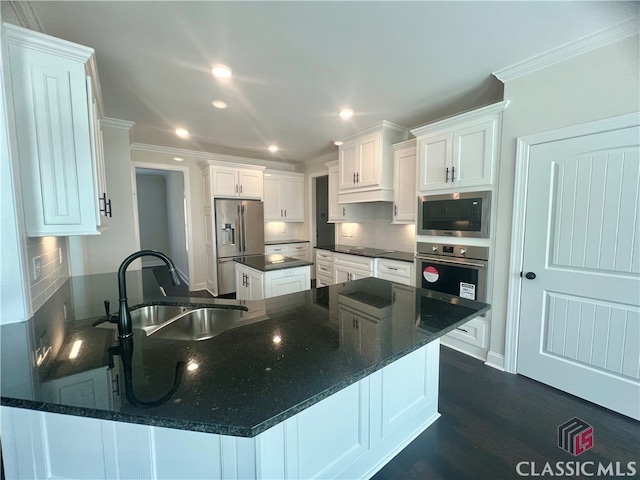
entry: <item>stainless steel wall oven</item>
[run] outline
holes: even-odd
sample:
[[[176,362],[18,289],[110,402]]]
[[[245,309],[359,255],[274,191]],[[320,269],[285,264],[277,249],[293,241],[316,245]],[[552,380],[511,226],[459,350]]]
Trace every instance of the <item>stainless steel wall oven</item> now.
[[[457,245],[447,245],[423,242],[417,243],[416,268],[417,277],[416,286],[423,288],[478,301],[486,302],[486,295],[487,269],[489,253],[489,247]]]

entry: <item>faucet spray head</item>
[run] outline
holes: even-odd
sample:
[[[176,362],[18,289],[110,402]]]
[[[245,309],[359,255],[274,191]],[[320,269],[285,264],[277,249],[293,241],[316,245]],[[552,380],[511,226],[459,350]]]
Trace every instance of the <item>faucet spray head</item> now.
[[[173,286],[177,286],[180,285],[180,279],[175,269],[173,267],[169,269],[171,276],[172,284]]]

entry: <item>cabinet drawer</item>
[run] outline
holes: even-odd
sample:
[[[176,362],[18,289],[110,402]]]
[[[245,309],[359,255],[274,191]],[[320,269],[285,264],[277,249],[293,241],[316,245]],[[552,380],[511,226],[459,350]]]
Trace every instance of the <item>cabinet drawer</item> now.
[[[288,250],[292,253],[301,253],[308,252],[309,250],[309,244],[307,243],[296,243],[292,244],[288,244]]]
[[[334,265],[340,265],[360,270],[365,270],[370,272],[369,275],[372,275],[374,271],[375,259],[371,258],[354,255],[342,254],[336,253],[334,256]]]
[[[333,252],[328,251],[324,250],[317,250],[316,248],[316,262],[321,261],[323,260],[332,263],[334,257]]]
[[[288,251],[287,250],[286,246],[282,245],[267,245],[269,246],[265,246],[265,254],[270,254],[275,253],[280,254],[284,254]]]
[[[485,348],[485,323],[483,319],[479,318],[475,318],[464,324],[458,327],[454,330],[447,334],[447,336],[480,348]]]
[[[331,262],[328,262],[320,260],[316,262],[316,275],[320,276],[323,275],[328,276],[326,277],[331,278],[333,274],[333,266]]]
[[[398,276],[408,279],[412,278],[413,263],[408,262],[396,261],[385,259],[378,259],[378,274],[384,274]]]
[[[316,282],[316,288],[318,288],[328,286],[332,284],[334,282],[332,282],[330,277],[328,277],[317,275]]]

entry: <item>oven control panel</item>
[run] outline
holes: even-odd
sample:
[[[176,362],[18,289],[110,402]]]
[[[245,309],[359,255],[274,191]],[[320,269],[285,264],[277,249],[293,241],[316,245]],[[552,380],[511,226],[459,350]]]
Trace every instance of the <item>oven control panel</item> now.
[[[480,246],[452,245],[430,243],[428,242],[417,242],[417,255],[419,256],[423,255],[438,256],[454,257],[475,259],[484,260],[488,260],[489,254],[489,248]]]

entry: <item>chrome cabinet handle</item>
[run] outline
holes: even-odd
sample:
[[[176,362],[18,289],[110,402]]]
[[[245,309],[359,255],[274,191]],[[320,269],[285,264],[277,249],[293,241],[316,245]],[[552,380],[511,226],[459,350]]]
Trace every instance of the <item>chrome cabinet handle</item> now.
[[[454,182],[455,180],[455,166],[452,166],[452,170],[451,181]]]
[[[397,212],[398,208],[396,203],[394,206],[394,216],[397,216]]]
[[[346,207],[343,207],[343,216],[346,216]]]
[[[450,168],[446,167],[446,174],[445,181],[448,182],[449,182],[449,169]]]
[[[357,172],[356,175],[356,183],[359,183],[360,179],[359,178],[359,172]]]
[[[239,193],[238,189],[238,185],[236,183],[235,188],[235,193]]]
[[[354,171],[353,176],[353,182],[355,185],[356,181],[356,174]]]
[[[243,192],[243,187],[244,186],[240,185],[240,194],[244,193]]]

